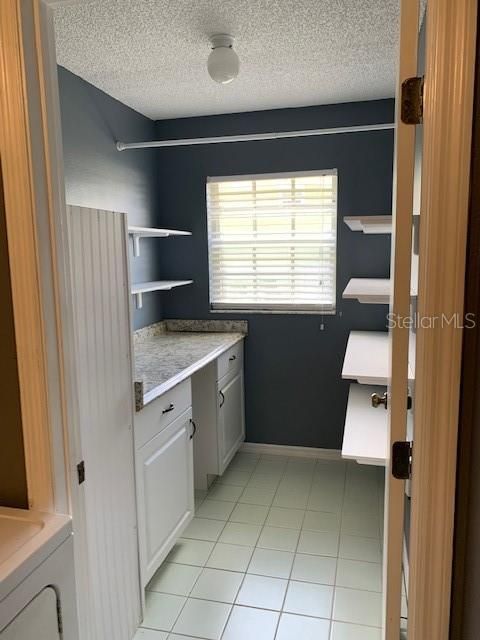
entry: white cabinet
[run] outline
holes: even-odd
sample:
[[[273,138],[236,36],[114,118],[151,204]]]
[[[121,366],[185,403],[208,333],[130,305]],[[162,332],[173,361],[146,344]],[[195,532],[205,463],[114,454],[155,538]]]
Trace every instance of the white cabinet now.
[[[244,404],[244,393],[243,370],[241,370],[232,378],[226,377],[219,381],[219,392],[220,400],[218,412],[218,437],[219,465],[222,474],[243,441],[245,437]]]
[[[194,447],[195,489],[208,489],[209,476],[222,475],[228,465],[245,438],[243,355],[243,340],[223,354],[214,362],[209,364],[192,377],[192,393],[193,415],[197,428]]]
[[[157,425],[157,433],[136,450],[137,507],[138,515],[141,585],[145,587],[194,516],[193,447],[194,426],[190,406],[165,425],[165,405],[169,409],[173,402],[166,402],[170,398],[160,397],[149,406],[150,410],[136,425],[138,441],[143,442],[146,430],[152,433],[153,425]],[[177,414],[172,409],[170,414]]]

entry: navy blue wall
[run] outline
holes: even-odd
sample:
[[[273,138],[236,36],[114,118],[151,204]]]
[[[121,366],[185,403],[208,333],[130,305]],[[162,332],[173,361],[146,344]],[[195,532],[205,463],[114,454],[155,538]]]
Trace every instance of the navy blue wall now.
[[[393,121],[393,101],[389,100],[165,121],[154,123],[64,69],[59,67],[67,203],[128,212],[131,225],[170,226],[193,231],[193,237],[142,241],[142,256],[132,260],[133,281],[163,278],[195,278],[195,285],[163,294],[144,295],[144,309],[134,312],[136,329],[165,317],[192,318],[247,317],[250,328],[246,351],[246,395],[247,437],[249,441],[340,448],[348,385],[340,377],[346,340],[351,329],[385,329],[385,308],[341,300],[341,293],[350,277],[380,277],[389,275],[389,236],[367,236],[349,231],[342,221],[343,215],[387,213],[391,208],[393,133],[387,131],[225,145],[117,152],[114,140],[130,141],[177,137],[189,137],[388,122]],[[338,168],[338,294],[337,315],[323,318],[325,330],[320,332],[321,317],[312,315],[211,314],[208,303],[208,267],[205,191],[206,176],[321,169]]]
[[[114,140],[150,140],[156,137],[155,123],[122,104],[63,68],[59,67],[59,80],[67,203],[87,207],[126,212],[131,225],[158,226],[158,178],[157,155],[155,150],[132,151],[120,154],[115,147]],[[159,262],[157,258],[158,240],[146,239],[141,241],[141,257],[131,259],[133,282],[160,279]],[[161,295],[145,295],[143,308],[134,312],[135,329],[161,320]]]
[[[164,225],[193,231],[193,237],[164,240],[160,254],[161,270],[165,278],[194,278],[195,285],[178,290],[163,298],[163,311],[166,318],[248,318],[249,334],[245,351],[247,441],[331,448],[341,448],[348,382],[340,380],[346,342],[350,329],[381,330],[385,328],[386,307],[341,300],[341,293],[351,277],[388,277],[390,236],[368,236],[350,231],[341,219],[346,215],[363,214],[383,214],[391,212],[393,143],[393,131],[374,132],[256,142],[163,149],[158,153],[160,221]],[[205,185],[207,176],[324,169],[338,168],[338,270],[337,315],[323,317],[325,329],[320,331],[321,317],[314,315],[217,314],[209,311],[207,239]],[[162,138],[189,137],[392,122],[394,117],[393,100],[368,102],[164,121],[157,122],[157,137]]]

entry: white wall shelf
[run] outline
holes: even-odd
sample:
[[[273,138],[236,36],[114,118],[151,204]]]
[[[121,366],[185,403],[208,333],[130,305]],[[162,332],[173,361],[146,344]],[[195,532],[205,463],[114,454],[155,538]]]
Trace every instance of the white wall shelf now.
[[[132,285],[131,292],[136,298],[136,305],[137,309],[143,308],[142,307],[143,302],[142,297],[144,293],[156,291],[166,291],[177,287],[189,285],[194,282],[191,280],[185,280],[181,281],[155,281],[140,283]]]
[[[128,226],[128,233],[133,237],[133,252],[135,257],[140,256],[140,238],[151,237],[163,237],[161,238],[176,236],[187,236],[191,235],[191,232],[168,229],[152,228],[136,226]]]
[[[356,380],[361,384],[366,384],[387,385],[389,374],[389,344],[387,332],[362,331],[351,331],[348,339],[342,372],[342,378],[347,379]]]
[[[387,385],[390,372],[390,351],[387,331],[351,331],[348,340],[343,362],[342,377],[347,380],[356,380],[361,384],[374,384]],[[408,364],[408,380],[411,384],[415,379],[414,361]],[[415,351],[414,347],[409,355],[413,356]]]
[[[347,285],[341,296],[345,299],[357,299],[360,303],[371,304],[389,304],[391,292],[391,283],[390,279],[352,278]]]
[[[392,232],[392,215],[378,215],[376,216],[345,216],[344,219],[345,224],[353,231],[360,231],[366,234],[388,234]]]
[[[363,385],[352,383],[349,392],[345,422],[342,450],[342,458],[352,459],[362,464],[378,465],[384,466],[387,458],[388,436],[388,413],[383,406],[376,408],[372,407],[371,396],[374,392],[381,396],[387,389],[383,386]]]
[[[353,331],[349,334],[342,372],[342,378],[356,380],[361,384],[387,385],[390,372],[389,337],[387,332],[361,331]],[[414,382],[414,363],[410,363],[408,375],[409,383]]]
[[[389,304],[391,293],[391,279],[352,278],[347,285],[341,296],[345,299],[357,299],[360,303],[369,304]],[[412,255],[411,276],[411,297],[417,297],[418,273],[418,256]]]
[[[362,385],[353,383],[350,386],[345,423],[342,451],[342,458],[355,460],[361,464],[385,466],[388,455],[389,438],[388,433],[388,413],[382,405],[377,408],[372,407],[371,396],[374,392],[381,396],[386,390],[385,386]],[[407,440],[413,440],[413,416],[412,411],[407,411]]]

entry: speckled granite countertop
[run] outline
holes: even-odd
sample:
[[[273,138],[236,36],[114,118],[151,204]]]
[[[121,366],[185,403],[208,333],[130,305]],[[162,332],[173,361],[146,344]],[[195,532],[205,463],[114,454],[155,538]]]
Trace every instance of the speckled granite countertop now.
[[[201,321],[168,321],[149,326],[134,333],[135,367],[135,398],[137,411],[212,361],[235,344],[246,337],[247,327],[245,322]]]

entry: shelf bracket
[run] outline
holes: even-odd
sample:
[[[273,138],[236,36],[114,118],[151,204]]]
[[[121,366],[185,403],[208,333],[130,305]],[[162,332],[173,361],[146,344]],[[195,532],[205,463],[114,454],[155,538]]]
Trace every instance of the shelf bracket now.
[[[140,255],[140,235],[136,234],[132,234],[133,242],[133,256],[135,257],[139,257]]]
[[[134,294],[136,302],[136,307],[137,309],[141,309],[143,306],[143,296],[142,292],[138,292]]]

